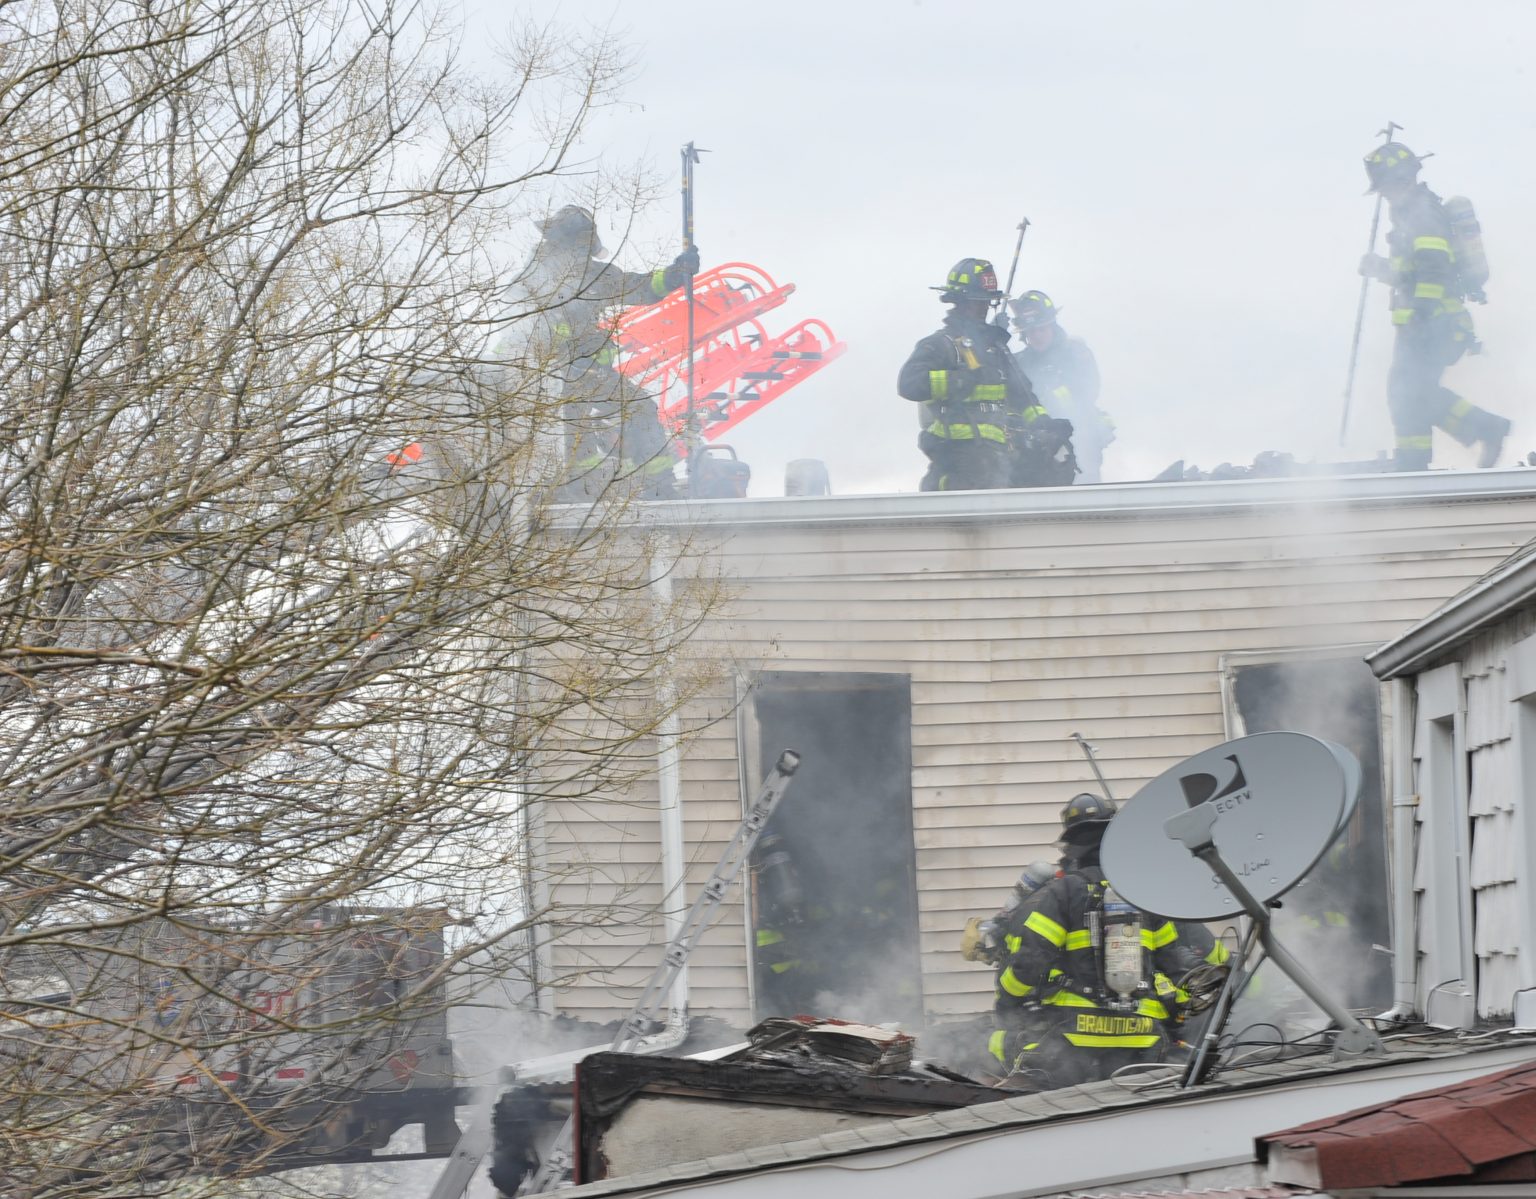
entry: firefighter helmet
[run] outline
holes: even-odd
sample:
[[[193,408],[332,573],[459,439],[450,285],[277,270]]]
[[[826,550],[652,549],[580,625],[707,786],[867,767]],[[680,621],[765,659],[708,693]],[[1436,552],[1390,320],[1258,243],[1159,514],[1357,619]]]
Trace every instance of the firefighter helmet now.
[[[604,252],[591,210],[577,205],[565,205],[537,225],[547,241],[584,248],[593,256],[601,256]]]
[[[1379,192],[1384,185],[1399,181],[1412,181],[1418,173],[1422,160],[1403,144],[1395,142],[1386,142],[1365,156],[1364,163],[1370,185],[1368,192]]]
[[[1030,290],[1009,305],[1013,313],[1013,322],[1016,328],[1023,330],[1055,324],[1059,310],[1049,296],[1042,291]]]
[[[1062,839],[1068,843],[1077,844],[1097,840],[1117,812],[1113,803],[1097,795],[1085,792],[1074,796],[1061,811]]]
[[[971,257],[962,259],[951,268],[945,285],[931,289],[942,292],[940,299],[949,304],[964,298],[983,298],[993,302],[1004,295],[999,288],[996,270],[992,263],[986,259]]]

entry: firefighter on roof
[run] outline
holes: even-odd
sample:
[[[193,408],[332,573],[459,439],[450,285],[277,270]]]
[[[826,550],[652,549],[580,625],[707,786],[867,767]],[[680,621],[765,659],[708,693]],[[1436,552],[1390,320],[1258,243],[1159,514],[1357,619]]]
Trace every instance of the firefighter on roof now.
[[[1184,997],[1172,981],[1186,970],[1200,946],[1180,944],[1180,926],[1122,902],[1103,878],[1099,865],[1099,843],[1116,809],[1100,796],[1084,793],[1073,798],[1062,811],[1063,868],[1059,875],[1034,892],[1014,915],[1018,943],[997,979],[997,1024],[988,1048],[1005,1067],[1052,1088],[1105,1078],[1123,1065],[1161,1059],[1167,1046],[1169,1026],[1179,1017]]]
[[[650,272],[628,272],[599,257],[605,253],[590,210],[569,204],[538,224],[542,236],[530,259],[506,293],[514,323],[496,347],[496,353],[559,385],[574,470],[571,488],[578,494],[596,495],[614,475],[636,478],[646,498],[667,498],[671,495],[675,454],[659,420],[654,400],[614,372],[617,352],[599,318],[621,307],[654,302],[681,287],[700,267],[697,246],[687,250],[667,266]]]
[[[1034,423],[1049,419],[1007,349],[1008,333],[987,322],[988,310],[1003,299],[993,265],[983,258],[964,258],[954,265],[939,292],[941,301],[952,306],[940,330],[921,340],[898,374],[897,391],[904,398],[921,404],[919,445],[931,463],[920,485],[923,491],[1002,488],[1010,485],[1011,449]]]
[[[1068,335],[1058,324],[1059,309],[1046,293],[1032,289],[1010,304],[1013,324],[1026,344],[1014,356],[1050,417],[1068,422],[1078,482],[1100,482],[1103,451],[1115,437],[1114,424],[1098,406],[1100,379],[1095,357],[1082,339]],[[1032,485],[1042,473],[1051,482],[1070,483],[1075,479],[1041,447],[1032,455],[1015,455],[1014,486]]]
[[[1390,208],[1389,258],[1367,253],[1360,263],[1360,274],[1391,285],[1391,318],[1397,332],[1388,381],[1389,406],[1396,439],[1395,460],[1398,470],[1424,470],[1431,464],[1432,429],[1437,426],[1464,445],[1480,444],[1479,467],[1492,467],[1497,461],[1511,422],[1477,407],[1441,385],[1443,371],[1477,347],[1471,317],[1463,302],[1467,297],[1482,302],[1487,270],[1469,201],[1455,197],[1449,205],[1417,179],[1421,159],[1401,143],[1386,142],[1364,159],[1371,191],[1380,193]]]

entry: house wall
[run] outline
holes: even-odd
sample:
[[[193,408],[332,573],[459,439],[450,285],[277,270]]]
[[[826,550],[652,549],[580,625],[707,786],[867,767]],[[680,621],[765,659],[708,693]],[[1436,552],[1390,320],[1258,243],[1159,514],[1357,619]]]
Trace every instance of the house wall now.
[[[701,646],[731,655],[745,679],[756,669],[898,672],[911,676],[913,789],[924,987],[930,1012],[973,1013],[990,1003],[991,972],[959,958],[955,944],[967,915],[992,912],[1024,862],[1052,856],[1060,805],[1093,782],[1072,732],[1095,743],[1114,794],[1123,799],[1164,768],[1224,738],[1219,658],[1225,653],[1381,642],[1464,587],[1536,533],[1536,477],[1494,493],[1469,495],[1437,473],[1415,494],[1394,476],[1322,485],[1303,480],[1085,489],[1078,508],[1055,492],[989,493],[996,510],[977,515],[964,495],[760,501],[715,506],[692,534],[736,587],[732,613],[707,631]],[[621,900],[624,918],[558,929],[554,955],[562,1009],[601,1020],[623,1012],[655,962],[658,837],[653,783],[629,794],[552,811],[547,828],[557,904]],[[729,689],[693,710],[682,773],[691,898],[741,818],[743,783]],[[734,898],[688,965],[692,1007],[741,1022],[748,1012],[744,919]]]
[[[1517,730],[1531,722],[1536,679],[1536,608],[1520,611],[1482,631],[1415,678],[1419,715],[1415,754],[1418,760],[1419,826],[1416,848],[1418,988],[1422,1003],[1433,1004],[1437,979],[1459,977],[1446,945],[1449,915],[1460,912],[1469,937],[1474,976],[1465,980],[1479,1018],[1509,1018],[1515,991],[1536,984],[1529,946],[1535,894],[1525,804],[1536,779],[1536,754]],[[1430,723],[1437,719],[1448,770],[1431,765]],[[1458,839],[1466,844],[1466,866],[1458,871],[1451,859]]]

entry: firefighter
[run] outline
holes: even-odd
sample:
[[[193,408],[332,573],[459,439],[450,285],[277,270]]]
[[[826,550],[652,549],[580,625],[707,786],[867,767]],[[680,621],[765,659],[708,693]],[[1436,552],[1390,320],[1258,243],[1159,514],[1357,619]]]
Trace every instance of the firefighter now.
[[[965,258],[956,263],[943,286],[934,288],[951,308],[940,330],[921,340],[900,370],[896,387],[901,397],[921,404],[919,445],[931,463],[920,484],[923,491],[1003,488],[1011,484],[1010,442],[1020,441],[1032,424],[1048,418],[1007,350],[1008,333],[987,321],[989,309],[1003,299],[992,263],[982,258]]]
[[[1181,945],[1178,925],[1120,902],[1101,873],[1098,847],[1115,810],[1112,802],[1086,792],[1071,799],[1062,811],[1063,870],[1026,900],[1015,916],[1019,942],[997,979],[997,1028],[988,1047],[1003,1066],[1054,1088],[1104,1078],[1126,1064],[1161,1060],[1168,1046],[1170,1028],[1179,1018],[1182,999],[1173,981],[1188,967],[1193,946]]]
[[[1013,325],[1026,344],[1014,356],[1050,416],[1070,423],[1077,482],[1100,483],[1103,451],[1115,437],[1114,423],[1097,405],[1100,391],[1100,377],[1094,355],[1082,339],[1068,335],[1058,324],[1058,308],[1046,293],[1032,289],[1010,304]],[[1015,458],[1015,471],[1030,464]],[[1014,485],[1028,485],[1017,478]],[[1073,482],[1070,476],[1060,481]]]
[[[614,372],[617,351],[599,319],[611,309],[654,302],[681,287],[700,267],[697,247],[690,247],[665,267],[649,272],[628,272],[598,257],[606,252],[589,209],[567,204],[538,225],[542,237],[528,263],[504,293],[516,320],[497,345],[496,354],[559,384],[578,474],[589,481],[619,474],[638,478],[646,498],[670,498],[675,454],[660,424],[654,400]]]
[[[760,1014],[791,1015],[811,1005],[808,1001],[814,990],[814,949],[810,942],[813,921],[823,914],[813,905],[808,904],[801,876],[785,840],[776,833],[765,833],[753,854],[755,908],[754,961],[758,992],[757,1005]]]
[[[1426,470],[1432,459],[1432,429],[1437,426],[1464,445],[1480,444],[1478,467],[1491,467],[1497,462],[1511,422],[1475,406],[1440,384],[1443,372],[1466,353],[1479,350],[1464,298],[1484,299],[1476,286],[1466,287],[1458,267],[1451,222],[1442,199],[1416,179],[1422,160],[1404,145],[1388,141],[1364,158],[1371,191],[1380,193],[1389,206],[1392,226],[1388,236],[1390,259],[1368,252],[1360,262],[1360,274],[1391,285],[1391,320],[1397,331],[1388,381],[1389,407],[1396,439],[1395,464],[1398,470]]]

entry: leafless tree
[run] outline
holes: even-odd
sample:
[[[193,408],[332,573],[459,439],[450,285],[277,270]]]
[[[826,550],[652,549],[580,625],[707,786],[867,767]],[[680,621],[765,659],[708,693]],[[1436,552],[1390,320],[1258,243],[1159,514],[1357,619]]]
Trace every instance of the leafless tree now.
[[[0,1195],[194,1194],[200,1177],[252,1174],[321,1146],[364,1149],[451,1081],[442,1047],[442,995],[454,971],[514,969],[517,935],[532,922],[521,832],[536,805],[619,789],[650,765],[647,739],[710,678],[684,646],[719,594],[693,585],[663,605],[649,582],[687,548],[648,537],[619,478],[582,505],[558,504],[569,467],[569,393],[550,339],[506,334],[550,322],[534,296],[506,311],[508,231],[572,186],[597,187],[576,146],[627,66],[612,43],[532,28],[513,38],[499,82],[470,77],[429,13],[406,0],[48,0],[0,8],[0,1011]],[[381,1116],[352,1101],[388,1092]]]

